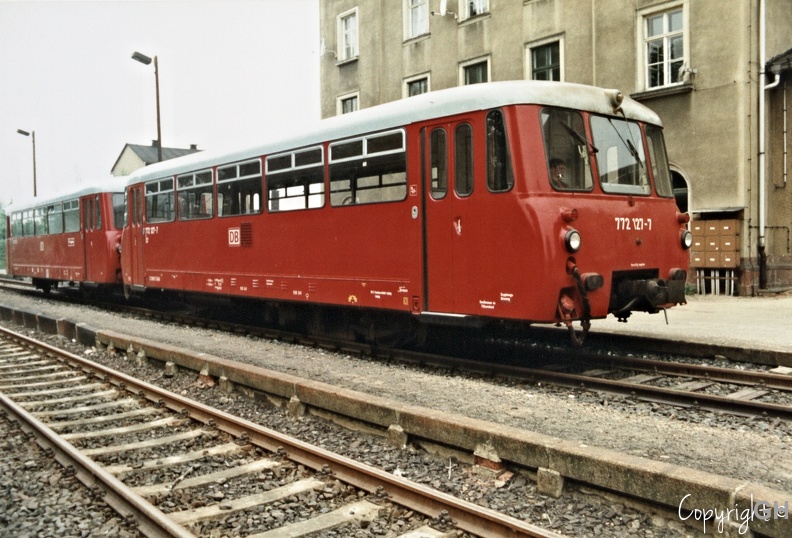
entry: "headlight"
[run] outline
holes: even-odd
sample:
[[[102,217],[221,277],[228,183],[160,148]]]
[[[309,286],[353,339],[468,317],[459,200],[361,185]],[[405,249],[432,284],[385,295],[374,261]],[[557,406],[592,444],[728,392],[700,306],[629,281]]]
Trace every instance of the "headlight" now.
[[[574,253],[578,251],[582,243],[582,239],[580,233],[576,230],[572,229],[567,232],[565,238],[565,245],[567,249],[570,253]]]
[[[692,233],[688,230],[684,230],[681,234],[681,245],[683,249],[688,249],[692,246],[693,242],[693,237]]]

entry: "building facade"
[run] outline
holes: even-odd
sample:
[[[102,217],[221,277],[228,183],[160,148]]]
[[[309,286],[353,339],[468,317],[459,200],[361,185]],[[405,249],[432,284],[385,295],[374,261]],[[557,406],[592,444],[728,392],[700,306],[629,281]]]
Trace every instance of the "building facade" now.
[[[697,221],[713,221],[695,226],[700,241],[690,262],[702,292],[721,292],[726,289],[745,295],[792,285],[792,186],[788,186],[788,102],[792,84],[791,52],[792,46],[792,1],[782,0],[324,0],[320,4],[322,51],[322,116],[328,117],[438,89],[479,82],[524,79],[558,80],[618,89],[656,111],[663,119],[678,205]],[[714,221],[732,230],[730,239],[708,240]]]

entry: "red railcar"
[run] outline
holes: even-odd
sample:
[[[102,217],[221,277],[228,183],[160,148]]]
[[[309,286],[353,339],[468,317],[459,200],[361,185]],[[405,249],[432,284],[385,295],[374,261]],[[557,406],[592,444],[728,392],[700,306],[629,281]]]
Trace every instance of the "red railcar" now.
[[[62,196],[41,199],[22,205],[11,206],[8,211],[7,242],[7,273],[15,277],[30,277],[36,287],[47,291],[61,282],[74,282],[86,287],[117,286],[121,284],[120,256],[118,251],[123,223],[124,199],[123,189],[126,182],[125,177],[122,181],[115,179]]]
[[[674,202],[660,121],[652,111],[612,90],[562,83],[502,82],[442,90],[326,120],[311,131],[231,154],[202,153],[148,167],[130,175],[127,192],[129,218],[122,237],[123,282],[126,290],[165,289],[263,299],[271,314],[286,324],[314,311],[326,325],[342,320],[365,327],[374,312],[402,313],[417,321],[460,325],[499,321],[566,323],[602,318],[611,313],[625,319],[633,310],[653,312],[683,302],[690,235]],[[324,305],[332,308],[306,309],[299,305]]]

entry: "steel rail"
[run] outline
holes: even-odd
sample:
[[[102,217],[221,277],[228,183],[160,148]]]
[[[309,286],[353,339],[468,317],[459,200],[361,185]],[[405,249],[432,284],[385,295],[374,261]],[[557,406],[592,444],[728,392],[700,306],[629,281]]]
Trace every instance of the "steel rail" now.
[[[455,527],[479,536],[496,538],[511,537],[559,538],[564,536],[474,504],[306,443],[244,419],[207,406],[78,356],[0,327],[0,332],[13,335],[14,339],[42,349],[83,370],[96,373],[105,381],[165,406],[172,410],[236,436],[246,438],[249,442],[273,452],[277,452],[282,449],[290,459],[319,471],[327,468],[341,481],[372,493],[383,491],[394,502],[431,517],[437,517],[446,511]]]
[[[13,417],[20,423],[21,427],[34,435],[41,446],[52,450],[54,458],[65,468],[73,468],[77,478],[87,487],[100,494],[105,502],[123,517],[133,516],[140,532],[149,538],[195,538],[195,536],[126,486],[96,463],[83,455],[73,446],[59,436],[44,424],[16,404],[0,391],[0,404],[9,416]]]
[[[760,385],[764,388],[786,391],[792,391],[792,376],[759,371],[741,370],[711,366],[707,366],[633,357],[615,356],[605,356],[598,354],[589,354],[581,359],[602,369],[607,364],[612,364],[622,368],[627,368],[639,371],[681,376],[687,376],[713,381],[747,385]],[[576,357],[575,361],[582,360]]]

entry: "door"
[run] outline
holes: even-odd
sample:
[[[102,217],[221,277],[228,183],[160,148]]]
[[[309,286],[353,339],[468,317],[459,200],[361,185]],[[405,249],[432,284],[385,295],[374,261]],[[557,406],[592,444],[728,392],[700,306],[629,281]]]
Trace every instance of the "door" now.
[[[144,286],[144,247],[145,241],[143,195],[143,185],[136,185],[129,188],[127,195],[128,226],[127,230],[130,235],[129,240],[129,273],[132,281],[124,283],[133,286]]]
[[[473,225],[468,215],[473,186],[473,128],[468,120],[430,126],[424,129],[422,135],[423,139],[425,220],[425,267],[426,311],[445,313],[465,313],[463,305],[471,284],[465,271],[459,270],[469,263],[465,256],[474,255],[466,238],[470,235],[468,227]]]
[[[89,282],[95,282],[102,281],[104,275],[101,274],[104,266],[105,239],[102,230],[102,224],[99,195],[93,195],[83,199],[83,225],[85,260],[85,280]]]

